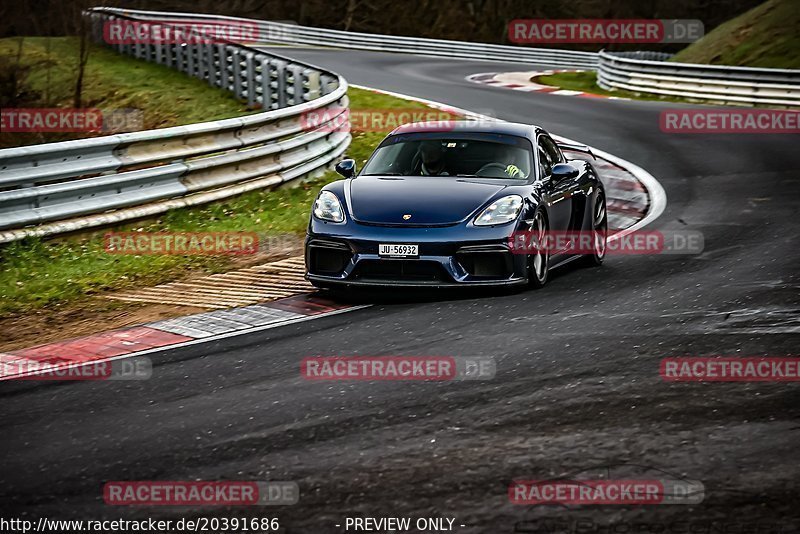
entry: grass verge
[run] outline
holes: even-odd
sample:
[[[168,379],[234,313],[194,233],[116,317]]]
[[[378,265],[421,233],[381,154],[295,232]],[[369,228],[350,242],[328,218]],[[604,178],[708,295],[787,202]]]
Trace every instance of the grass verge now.
[[[131,109],[140,110],[144,129],[154,129],[240,116],[249,113],[245,105],[235,99],[227,92],[164,66],[147,62],[119,54],[108,48],[91,44],[81,94],[82,107],[106,110]],[[0,94],[0,104],[5,108],[72,108],[76,82],[80,41],[74,37],[18,37],[0,39],[0,82],[3,90]],[[68,140],[101,135],[105,133],[22,133],[0,132],[0,148]]]
[[[676,54],[671,60],[677,62],[773,68],[800,69],[800,32],[800,6],[796,0],[770,0],[745,13],[720,25],[704,37]]]

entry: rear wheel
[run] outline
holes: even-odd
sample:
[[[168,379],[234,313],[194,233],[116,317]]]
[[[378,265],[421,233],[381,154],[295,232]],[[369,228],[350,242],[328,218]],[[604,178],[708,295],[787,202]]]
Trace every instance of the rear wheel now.
[[[606,255],[607,245],[608,224],[607,215],[607,209],[604,195],[601,191],[597,197],[592,212],[592,253],[584,256],[584,264],[591,266],[598,266],[602,264]]]
[[[531,237],[531,243],[538,248],[538,251],[528,256],[528,282],[531,287],[535,289],[543,287],[546,283],[548,278],[549,264],[549,252],[547,251],[546,240],[548,228],[547,220],[542,210],[538,210],[535,215],[530,229]]]

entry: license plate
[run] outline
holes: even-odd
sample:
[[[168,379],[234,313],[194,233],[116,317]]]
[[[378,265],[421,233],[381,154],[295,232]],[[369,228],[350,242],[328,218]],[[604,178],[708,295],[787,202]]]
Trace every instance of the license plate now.
[[[418,245],[414,244],[379,244],[379,256],[390,257],[418,257],[419,254],[418,249]]]

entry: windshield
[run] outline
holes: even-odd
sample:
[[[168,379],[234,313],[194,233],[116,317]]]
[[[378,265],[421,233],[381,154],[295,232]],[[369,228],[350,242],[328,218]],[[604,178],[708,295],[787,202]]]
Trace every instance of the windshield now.
[[[483,133],[468,134],[415,133],[390,136],[378,148],[362,171],[361,175],[442,176],[470,176],[488,178],[528,180],[532,174],[532,149],[529,140],[518,136]]]

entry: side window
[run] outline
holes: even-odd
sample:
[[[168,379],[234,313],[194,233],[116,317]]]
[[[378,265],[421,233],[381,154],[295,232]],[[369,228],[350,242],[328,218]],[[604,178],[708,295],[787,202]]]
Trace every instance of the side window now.
[[[538,151],[540,164],[541,176],[550,176],[552,173],[553,161],[551,156],[548,152],[543,145],[543,137],[540,137],[539,140]]]
[[[549,155],[553,164],[554,165],[558,163],[564,163],[565,159],[562,154],[560,150],[552,139],[547,136],[543,135],[540,138],[540,142]]]

